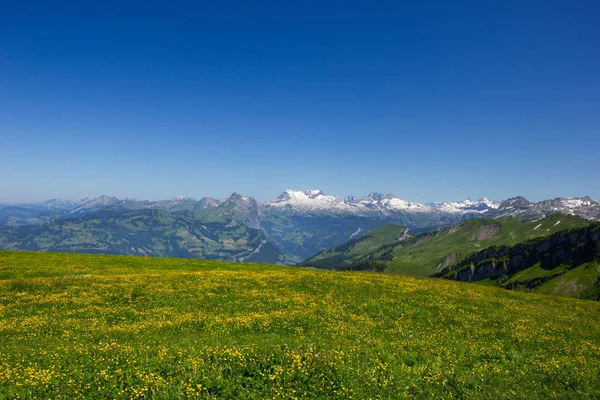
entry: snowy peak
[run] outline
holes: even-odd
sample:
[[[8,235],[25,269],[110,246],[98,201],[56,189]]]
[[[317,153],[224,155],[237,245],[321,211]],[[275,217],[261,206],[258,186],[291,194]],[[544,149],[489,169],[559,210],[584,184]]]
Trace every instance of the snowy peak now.
[[[560,212],[568,214],[581,215],[587,215],[587,210],[593,214],[600,215],[600,204],[586,196],[587,197],[556,198],[530,204],[529,209],[538,212],[548,213],[555,212]]]
[[[408,211],[421,213],[430,212],[432,211],[432,208],[426,205],[412,202],[400,199],[396,197],[387,197],[390,195],[386,195],[380,203],[386,208],[396,210]]]
[[[334,210],[349,210],[351,207],[345,203],[336,196],[328,195],[320,190],[314,190],[298,191],[288,189],[273,201],[266,203],[266,206],[278,208],[289,207],[301,210],[325,210],[329,209]]]
[[[301,191],[286,189],[276,200],[288,201],[289,200],[301,201],[307,199],[315,199],[322,196],[328,196],[321,190],[311,190]],[[329,197],[335,197],[334,195]]]
[[[336,196],[326,194],[320,190],[311,190],[301,191],[287,190],[275,200],[266,204],[267,207],[277,207],[281,208],[285,207],[305,211],[315,210],[324,211],[330,210],[336,212],[346,212],[358,214],[371,214],[375,212],[381,214],[387,214],[394,211],[431,212],[431,208],[425,205],[402,200],[391,194],[384,194],[376,192],[372,192],[362,199],[355,196],[349,196],[342,200]]]
[[[550,199],[537,202],[531,202],[520,196],[504,200],[493,214],[495,218],[509,216],[528,219],[542,218],[556,212],[580,216],[580,217],[592,220],[600,220],[600,203],[586,196],[582,197],[558,198]]]
[[[322,196],[326,196],[324,192],[320,190],[310,190],[304,192],[308,197],[312,199]]]
[[[449,202],[436,202],[428,204],[432,207],[443,213],[455,214],[482,213],[496,209],[500,206],[500,202],[491,201],[484,197],[475,202],[470,198],[461,201]]]
[[[404,200],[401,199],[390,193],[384,195],[384,194],[376,192],[371,192],[364,198],[358,202],[358,205],[370,209],[377,209],[385,213],[387,211],[400,211],[423,212],[431,212],[432,210],[429,206]]]
[[[377,192],[371,192],[362,200],[366,202],[369,201],[375,202],[383,200],[385,197],[385,195],[381,193]],[[389,194],[388,196],[394,197],[393,195]]]
[[[391,193],[385,194],[377,192],[371,192],[362,200],[369,201],[382,201],[387,199],[390,200],[398,197]]]

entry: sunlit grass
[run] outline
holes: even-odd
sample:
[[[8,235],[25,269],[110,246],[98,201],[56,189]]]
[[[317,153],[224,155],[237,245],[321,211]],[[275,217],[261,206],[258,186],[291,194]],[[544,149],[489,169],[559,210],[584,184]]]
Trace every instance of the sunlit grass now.
[[[232,264],[207,261],[14,252],[0,252],[0,398],[433,398],[600,398],[600,307],[598,303],[509,291],[477,285],[379,274],[330,272],[253,264]]]

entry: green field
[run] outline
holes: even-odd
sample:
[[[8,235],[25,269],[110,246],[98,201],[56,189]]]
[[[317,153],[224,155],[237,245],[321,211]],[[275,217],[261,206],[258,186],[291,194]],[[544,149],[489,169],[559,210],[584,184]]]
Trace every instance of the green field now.
[[[0,398],[44,399],[111,398],[234,398],[238,399],[293,398],[378,398],[587,399],[600,397],[600,303],[510,291],[481,285],[374,273],[339,272],[255,264],[237,264],[200,260],[23,252],[0,252]]]

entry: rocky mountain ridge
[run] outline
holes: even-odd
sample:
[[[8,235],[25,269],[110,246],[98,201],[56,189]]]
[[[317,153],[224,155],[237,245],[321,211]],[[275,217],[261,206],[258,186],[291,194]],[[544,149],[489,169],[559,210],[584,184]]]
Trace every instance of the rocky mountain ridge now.
[[[377,215],[385,217],[398,212],[409,214],[434,214],[454,216],[466,215],[492,217],[508,216],[537,218],[555,212],[577,215],[590,219],[600,219],[600,203],[587,196],[566,198],[559,197],[538,202],[531,202],[521,196],[499,201],[491,201],[485,198],[474,201],[469,198],[461,201],[433,202],[423,204],[404,200],[390,193],[385,194],[374,191],[363,197],[349,196],[342,198],[327,194],[320,190],[292,190],[288,189],[274,200],[261,203],[250,197],[234,193],[226,199],[217,199],[210,197],[205,197],[200,200],[180,195],[168,200],[152,201],[148,200],[122,199],[112,196],[103,195],[95,198],[86,198],[79,201],[52,199],[41,203],[0,205],[0,210],[31,210],[32,214],[42,214],[47,211],[63,211],[62,215],[79,214],[107,207],[120,207],[130,209],[139,209],[146,208],[170,211],[194,210],[217,207],[224,203],[235,203],[240,205],[246,202],[252,203],[251,209],[255,209],[260,214],[283,212],[308,213],[335,213],[372,216]],[[10,225],[28,224],[16,222]],[[0,219],[0,223],[8,223]]]
[[[469,282],[485,281],[500,287],[576,297],[600,301],[600,223],[594,223],[587,226],[560,231],[549,236],[541,237],[513,245],[492,246],[471,255],[456,264],[446,266],[433,276],[453,280]]]

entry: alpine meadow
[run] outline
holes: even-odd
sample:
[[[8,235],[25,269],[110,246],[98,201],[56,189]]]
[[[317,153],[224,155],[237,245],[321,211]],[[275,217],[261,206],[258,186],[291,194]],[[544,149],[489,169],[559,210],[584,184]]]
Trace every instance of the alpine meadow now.
[[[600,396],[600,303],[518,292],[467,283],[360,272],[336,272],[257,264],[236,264],[213,261],[3,251],[0,256],[0,398],[209,398],[366,398],[511,398],[534,399],[563,398],[595,398]]]

